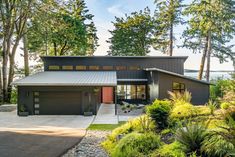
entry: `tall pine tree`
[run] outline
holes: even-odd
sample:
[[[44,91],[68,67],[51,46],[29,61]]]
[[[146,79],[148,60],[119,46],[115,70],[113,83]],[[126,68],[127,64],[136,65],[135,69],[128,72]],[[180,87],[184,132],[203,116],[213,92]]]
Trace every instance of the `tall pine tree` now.
[[[151,33],[153,29],[153,23],[152,18],[150,15],[150,10],[146,7],[144,11],[143,11],[131,13],[131,15],[124,18],[115,18],[116,21],[112,23],[114,24],[115,29],[109,32],[113,35],[112,36],[107,42],[111,44],[110,48],[109,55],[118,56],[144,56],[148,54],[150,50],[149,50],[151,43]]]
[[[181,15],[182,4],[182,0],[155,0],[156,7],[155,14],[155,27],[156,27],[154,35],[153,47],[157,50],[159,50],[168,55],[171,56],[173,55],[174,41],[174,26],[182,22]]]
[[[233,0],[194,0],[186,9],[183,14],[190,17],[188,23],[188,28],[183,32],[184,42],[183,46],[187,48],[192,49],[195,53],[197,52],[202,53],[202,55],[198,79],[202,79],[206,59],[207,57],[207,68],[206,77],[209,82],[210,73],[210,57],[218,57],[222,63],[228,58],[233,58],[234,54],[231,49],[234,45],[228,45],[231,39],[234,32],[234,4],[235,4]]]

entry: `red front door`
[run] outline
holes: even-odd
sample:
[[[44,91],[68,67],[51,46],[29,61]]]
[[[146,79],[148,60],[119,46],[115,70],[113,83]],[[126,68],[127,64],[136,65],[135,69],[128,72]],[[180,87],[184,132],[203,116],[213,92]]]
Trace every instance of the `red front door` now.
[[[113,103],[113,87],[102,87],[102,102],[105,103]]]

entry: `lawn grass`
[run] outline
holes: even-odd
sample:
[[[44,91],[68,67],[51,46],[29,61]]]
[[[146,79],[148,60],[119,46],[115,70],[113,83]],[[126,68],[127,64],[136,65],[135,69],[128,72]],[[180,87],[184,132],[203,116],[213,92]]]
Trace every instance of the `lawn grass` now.
[[[92,124],[86,129],[89,130],[100,130],[107,131],[111,131],[120,126],[126,123],[125,121],[120,121],[119,124]]]

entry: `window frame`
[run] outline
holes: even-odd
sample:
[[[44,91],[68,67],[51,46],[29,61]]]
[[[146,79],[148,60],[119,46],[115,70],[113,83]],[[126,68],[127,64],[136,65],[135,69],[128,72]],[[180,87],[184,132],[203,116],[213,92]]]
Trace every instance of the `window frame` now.
[[[76,65],[75,67],[75,71],[76,70],[80,71],[87,70],[87,66],[83,65]]]
[[[94,65],[90,65],[89,67],[88,65],[88,70],[93,71],[100,70],[100,66]]]
[[[185,92],[186,88],[185,83],[179,82],[172,82],[172,92],[175,92],[173,93],[177,92],[181,93]],[[178,84],[178,88],[174,88],[174,84]],[[182,87],[182,85],[183,85],[183,86]]]
[[[52,70],[50,71],[56,70],[60,70],[62,68],[58,65],[49,65],[48,68],[48,70]]]

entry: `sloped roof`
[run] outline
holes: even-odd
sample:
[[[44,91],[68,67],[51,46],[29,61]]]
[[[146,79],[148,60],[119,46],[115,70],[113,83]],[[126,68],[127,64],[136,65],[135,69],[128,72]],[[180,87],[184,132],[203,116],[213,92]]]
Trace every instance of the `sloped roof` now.
[[[16,81],[12,83],[13,85],[22,86],[115,86],[117,85],[117,81],[116,72],[114,71],[48,71],[46,72],[40,72],[36,74],[32,75]]]
[[[149,71],[156,71],[171,75],[179,77],[193,81],[201,83],[211,85],[209,84],[213,84],[212,83],[205,81],[196,79],[196,78],[191,77],[187,76],[172,72],[156,68],[148,68],[144,70]]]

